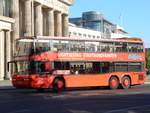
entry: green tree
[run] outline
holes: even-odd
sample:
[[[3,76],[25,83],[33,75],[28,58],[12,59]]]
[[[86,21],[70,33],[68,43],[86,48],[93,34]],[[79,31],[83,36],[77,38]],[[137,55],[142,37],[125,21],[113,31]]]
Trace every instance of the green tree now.
[[[150,49],[147,49],[146,52],[146,68],[150,69]]]

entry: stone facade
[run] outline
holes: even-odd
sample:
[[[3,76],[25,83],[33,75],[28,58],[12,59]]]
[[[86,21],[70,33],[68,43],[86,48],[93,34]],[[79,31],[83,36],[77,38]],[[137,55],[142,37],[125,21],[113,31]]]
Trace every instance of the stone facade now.
[[[0,80],[7,79],[9,79],[11,75],[10,74],[7,70],[7,62],[13,59],[10,59],[13,57],[11,57],[12,55],[12,36],[11,38],[12,30],[12,24],[14,23],[14,19],[8,17],[2,16],[0,16]]]
[[[18,34],[20,36],[44,36],[67,36],[68,34],[68,16],[69,6],[72,4],[73,0],[13,0],[14,2],[14,13],[13,17],[14,17],[16,21],[14,27],[16,34],[14,37],[18,38]]]
[[[68,36],[68,17],[69,7],[73,2],[73,0],[1,0],[0,7],[0,58],[0,80],[2,80],[5,78],[10,78],[10,73],[7,72],[7,62],[12,60],[12,56],[15,51],[15,40],[22,37],[29,36]],[[4,2],[7,1],[7,2],[4,7],[2,4],[6,3]],[[7,4],[10,5],[8,10]],[[8,2],[12,1],[11,2],[11,3]],[[6,14],[3,13],[5,12]]]

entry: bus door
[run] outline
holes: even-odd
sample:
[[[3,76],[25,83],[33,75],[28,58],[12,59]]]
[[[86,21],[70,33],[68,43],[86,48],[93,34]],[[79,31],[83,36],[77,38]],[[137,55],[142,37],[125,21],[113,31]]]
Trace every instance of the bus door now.
[[[110,63],[108,62],[101,62],[100,65],[100,73],[108,73],[110,69]]]

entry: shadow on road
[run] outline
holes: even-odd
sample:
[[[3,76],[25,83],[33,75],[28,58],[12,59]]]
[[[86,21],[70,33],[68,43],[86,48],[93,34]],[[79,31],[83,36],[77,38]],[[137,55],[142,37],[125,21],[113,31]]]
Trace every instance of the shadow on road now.
[[[135,86],[130,89],[126,89],[126,90],[123,89],[111,90],[107,87],[90,87],[86,88],[88,87],[84,88],[86,87],[82,88],[73,88],[67,89],[61,92],[55,93],[57,92],[53,92],[51,89],[47,89],[43,91],[41,91],[34,89],[18,89],[11,86],[5,86],[1,87],[0,85],[0,92],[5,92],[3,93],[7,92],[19,94],[30,94],[28,95],[33,94],[53,94],[51,95],[56,94],[58,95],[63,94],[87,94],[91,93],[90,94],[94,93],[107,94],[119,94],[128,92],[132,93],[130,92],[136,92],[141,90],[143,88],[137,87]]]

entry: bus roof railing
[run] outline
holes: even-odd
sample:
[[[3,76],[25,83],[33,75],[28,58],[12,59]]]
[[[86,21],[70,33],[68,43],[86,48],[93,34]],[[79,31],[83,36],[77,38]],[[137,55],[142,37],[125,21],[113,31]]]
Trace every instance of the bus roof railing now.
[[[143,42],[141,38],[131,37],[133,38],[122,37],[124,38],[119,38],[105,39],[89,39],[78,37],[63,37],[49,36],[36,36],[32,37],[21,37],[15,40],[19,40],[26,41],[28,40],[28,42],[31,41],[32,43],[32,40],[36,39],[37,41],[44,40],[68,40],[83,41],[90,41],[105,42],[129,42],[138,43],[142,43]]]

